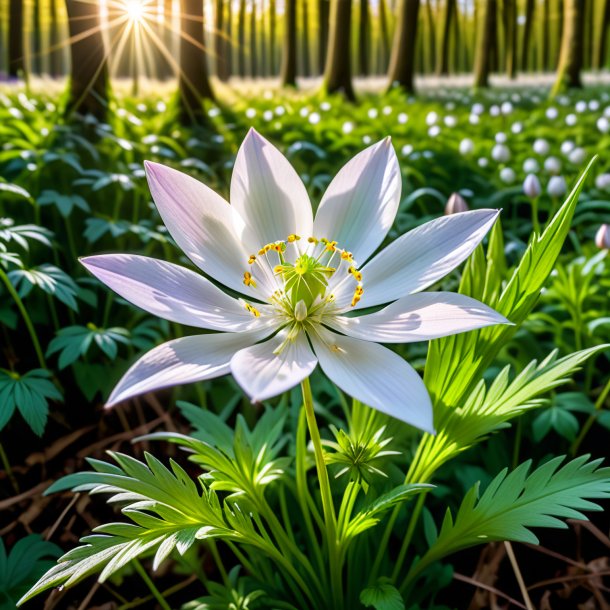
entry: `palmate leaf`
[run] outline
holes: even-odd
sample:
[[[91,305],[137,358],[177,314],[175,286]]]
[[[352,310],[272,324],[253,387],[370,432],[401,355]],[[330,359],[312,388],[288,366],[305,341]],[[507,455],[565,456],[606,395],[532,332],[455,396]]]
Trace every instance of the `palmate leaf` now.
[[[51,243],[52,232],[45,228],[34,224],[19,225],[15,225],[14,220],[10,218],[0,218],[0,241],[6,243],[14,242],[20,246],[25,250],[29,250],[29,240],[33,240],[50,247]]]
[[[505,540],[538,544],[538,539],[529,528],[536,527],[563,528],[568,527],[560,518],[585,519],[582,510],[601,510],[600,506],[589,500],[610,498],[610,467],[600,468],[601,458],[587,462],[589,455],[576,458],[560,467],[565,457],[556,457],[529,474],[531,461],[523,463],[510,473],[505,469],[496,476],[478,500],[478,484],[468,491],[454,519],[448,509],[438,537],[414,569],[418,572],[430,563],[459,550],[485,542]]]
[[[86,212],[90,211],[89,205],[81,196],[73,194],[62,194],[54,190],[44,190],[37,200],[37,203],[42,206],[48,205],[52,205],[56,207],[63,218],[68,218],[72,212],[72,210],[76,207]]]
[[[79,290],[74,280],[63,271],[54,265],[48,264],[43,264],[35,267],[16,269],[8,273],[8,276],[22,298],[27,297],[35,286],[41,289],[48,294],[56,298],[75,311],[78,311],[78,306],[75,298]]]
[[[389,582],[381,581],[362,590],[360,594],[360,602],[367,607],[372,607],[376,610],[405,610],[405,605],[404,600],[398,589]]]

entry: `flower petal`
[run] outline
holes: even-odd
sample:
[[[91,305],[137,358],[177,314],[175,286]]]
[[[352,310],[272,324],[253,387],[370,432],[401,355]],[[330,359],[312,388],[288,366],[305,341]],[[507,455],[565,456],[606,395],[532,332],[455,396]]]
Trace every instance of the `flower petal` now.
[[[137,395],[173,385],[190,383],[227,374],[230,370],[229,363],[234,353],[257,342],[266,336],[269,332],[256,331],[244,333],[224,333],[190,336],[170,341],[153,348],[133,364],[114,389],[106,404],[107,407]]]
[[[325,321],[328,326],[355,338],[383,343],[405,343],[429,340],[497,324],[511,324],[506,318],[491,308],[472,298],[461,294],[445,292],[424,292],[404,297],[375,313],[354,317],[339,316]]]
[[[358,400],[378,410],[430,433],[434,433],[432,403],[422,380],[415,370],[397,354],[378,344],[363,341],[331,332],[321,327],[317,327],[317,336],[312,333],[311,338],[315,353],[324,372],[338,387]]]
[[[384,249],[362,268],[364,293],[360,302],[356,308],[368,307],[393,301],[409,294],[423,290],[445,276],[467,258],[488,232],[499,214],[499,210],[476,210],[447,216],[430,221],[410,231],[397,239]]]
[[[204,277],[186,268],[170,263],[147,257],[127,254],[110,254],[81,258],[81,262],[92,274],[122,297],[152,314],[179,323],[206,329],[235,332],[251,329],[262,323],[263,319],[253,317],[239,301],[227,295]]]
[[[290,389],[310,375],[317,365],[317,360],[311,349],[304,333],[299,333],[295,340],[289,340],[278,355],[273,352],[286,340],[287,330],[283,330],[267,341],[239,351],[231,360],[231,369],[234,376],[237,381],[251,398],[253,402],[260,402]]]
[[[232,208],[237,211],[235,230],[247,247],[255,252],[265,244],[280,240],[285,240],[291,234],[310,236],[312,232],[313,221],[311,205],[305,186],[296,172],[287,159],[270,143],[251,128],[238,151],[231,182],[230,197]]]
[[[240,292],[244,292],[243,273],[247,268],[248,254],[237,238],[233,229],[234,211],[226,201],[204,184],[181,172],[157,163],[145,162],[148,183],[155,203],[163,221],[176,243],[195,264],[212,277],[227,286]]]
[[[337,241],[340,247],[352,252],[356,261],[361,264],[376,250],[387,234],[395,218],[400,200],[401,188],[401,174],[394,149],[389,137],[357,154],[341,169],[329,185],[318,208],[314,222],[314,235]]]

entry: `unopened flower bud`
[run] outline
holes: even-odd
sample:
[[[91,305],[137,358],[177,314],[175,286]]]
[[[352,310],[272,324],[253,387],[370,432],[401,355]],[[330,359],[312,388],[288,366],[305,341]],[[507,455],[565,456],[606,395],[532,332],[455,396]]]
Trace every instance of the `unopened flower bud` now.
[[[531,173],[526,176],[523,185],[523,191],[526,196],[532,199],[538,197],[541,193],[541,185],[539,180],[537,176]]]
[[[449,198],[446,204],[445,209],[445,215],[450,215],[452,214],[464,212],[469,210],[469,206],[463,197],[458,193],[454,192]]]
[[[500,163],[506,163],[511,159],[510,151],[505,144],[496,144],[491,151],[491,155],[494,160]]]
[[[579,147],[575,147],[568,155],[568,158],[570,162],[576,165],[582,165],[586,158],[586,153],[584,149]]]
[[[506,184],[513,184],[516,179],[516,173],[511,167],[505,167],[500,170],[500,179]]]
[[[533,149],[536,154],[544,156],[548,154],[550,150],[550,147],[547,141],[543,139],[536,139],[533,144]]]
[[[598,248],[606,250],[610,249],[610,225],[606,224],[602,224],[599,228],[596,234],[595,239],[595,243]]]
[[[551,156],[544,160],[544,167],[546,171],[552,174],[558,174],[561,170],[561,161],[556,157]]]
[[[468,138],[464,138],[460,143],[459,147],[459,151],[461,155],[466,156],[472,154],[474,150],[474,144],[472,140]]]
[[[561,197],[565,195],[567,191],[567,185],[564,176],[552,176],[549,181],[547,187],[547,193],[553,197]]]
[[[595,185],[597,189],[605,191],[610,191],[610,173],[604,173],[597,176],[595,180]]]

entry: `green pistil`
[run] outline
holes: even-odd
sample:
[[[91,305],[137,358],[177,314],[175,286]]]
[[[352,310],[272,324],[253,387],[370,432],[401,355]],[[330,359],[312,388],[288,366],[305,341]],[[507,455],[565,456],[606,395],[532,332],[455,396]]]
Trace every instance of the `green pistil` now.
[[[334,273],[335,269],[322,264],[314,258],[306,254],[302,254],[295,262],[294,265],[284,262],[275,268],[276,273],[280,274],[284,282],[286,294],[294,308],[299,301],[303,301],[308,310],[318,297],[324,297],[328,284],[328,278]]]

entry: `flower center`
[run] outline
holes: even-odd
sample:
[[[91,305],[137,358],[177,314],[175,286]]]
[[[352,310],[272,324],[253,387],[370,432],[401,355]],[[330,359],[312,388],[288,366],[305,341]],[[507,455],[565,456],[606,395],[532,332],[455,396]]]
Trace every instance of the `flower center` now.
[[[363,293],[361,272],[357,269],[351,253],[337,246],[337,242],[324,238],[311,237],[304,239],[295,234],[290,234],[286,240],[266,244],[256,254],[252,254],[247,261],[251,270],[244,272],[243,284],[254,289],[258,287],[257,278],[273,281],[278,287],[268,298],[283,314],[298,323],[304,323],[306,319],[319,314],[335,301],[334,289],[350,276],[356,285],[352,296],[351,308],[358,303]],[[246,304],[246,309],[255,315],[259,315],[257,310],[250,304]]]

